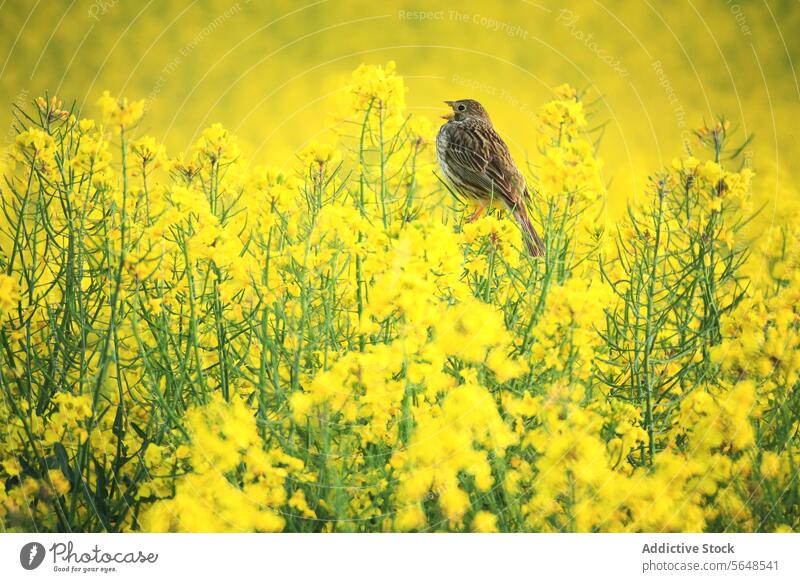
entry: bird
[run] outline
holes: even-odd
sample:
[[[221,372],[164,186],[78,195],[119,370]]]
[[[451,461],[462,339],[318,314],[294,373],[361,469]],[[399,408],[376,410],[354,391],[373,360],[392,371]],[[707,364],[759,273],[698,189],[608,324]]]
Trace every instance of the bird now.
[[[452,113],[442,116],[446,121],[439,130],[436,140],[436,155],[439,166],[447,181],[457,193],[476,202],[478,206],[476,212],[466,220],[471,223],[479,218],[491,202],[499,201],[508,209],[520,227],[527,250],[532,257],[542,257],[544,250],[543,242],[531,222],[527,207],[530,197],[524,177],[517,167],[506,144],[496,131],[486,110],[478,101],[470,98],[444,102],[452,109]]]

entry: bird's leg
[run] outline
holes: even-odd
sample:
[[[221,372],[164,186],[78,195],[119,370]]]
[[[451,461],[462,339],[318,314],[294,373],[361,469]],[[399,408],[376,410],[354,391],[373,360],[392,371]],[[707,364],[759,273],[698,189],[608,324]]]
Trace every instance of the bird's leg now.
[[[479,202],[478,207],[474,213],[465,221],[468,223],[472,223],[478,220],[483,213],[486,209],[488,205],[488,201],[484,202]]]

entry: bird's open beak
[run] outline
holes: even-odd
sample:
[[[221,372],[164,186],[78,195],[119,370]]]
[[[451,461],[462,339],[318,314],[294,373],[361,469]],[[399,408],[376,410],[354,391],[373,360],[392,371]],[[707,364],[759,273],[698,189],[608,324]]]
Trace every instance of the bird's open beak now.
[[[452,112],[444,116],[443,114],[441,117],[442,119],[449,120],[453,118],[453,114]],[[448,105],[452,110],[454,103],[453,101],[452,101],[444,101],[444,103]]]

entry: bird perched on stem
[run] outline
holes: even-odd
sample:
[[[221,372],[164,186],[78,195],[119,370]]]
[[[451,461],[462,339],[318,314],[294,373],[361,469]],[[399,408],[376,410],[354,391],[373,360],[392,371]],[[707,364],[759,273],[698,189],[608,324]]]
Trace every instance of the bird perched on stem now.
[[[495,130],[485,108],[478,102],[470,98],[454,101],[444,101],[452,109],[452,113],[442,117],[448,121],[439,129],[436,141],[436,154],[439,165],[447,180],[457,192],[475,201],[479,209],[467,220],[471,222],[478,219],[490,203],[498,200],[510,211],[521,228],[527,249],[531,256],[537,257],[543,255],[544,246],[530,219],[526,204],[530,198],[523,176],[512,159],[508,147]]]

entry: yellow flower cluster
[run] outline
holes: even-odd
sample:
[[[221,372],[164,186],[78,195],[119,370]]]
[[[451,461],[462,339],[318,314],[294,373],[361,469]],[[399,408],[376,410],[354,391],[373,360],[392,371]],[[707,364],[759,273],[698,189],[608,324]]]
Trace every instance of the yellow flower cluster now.
[[[507,447],[516,442],[515,435],[499,414],[496,402],[488,390],[478,383],[476,371],[472,369],[461,372],[466,382],[449,391],[438,406],[424,414],[419,410],[411,410],[417,422],[413,436],[406,447],[393,454],[391,463],[398,475],[397,502],[402,509],[397,518],[398,530],[421,529],[426,526],[422,505],[426,498],[435,497],[442,515],[448,526],[458,529],[463,527],[463,518],[475,502],[479,504],[495,485],[490,458],[503,457]],[[463,477],[468,477],[472,483],[473,501],[461,483]],[[413,515],[417,516],[416,520],[409,519]]]
[[[117,132],[130,128],[136,124],[141,118],[144,113],[145,100],[130,101],[126,98],[119,99],[111,96],[109,91],[105,91],[96,103],[101,109],[103,121],[111,126]]]
[[[54,176],[57,170],[55,157],[56,149],[55,142],[52,136],[43,130],[34,127],[21,132],[16,138],[14,147],[10,153],[11,159],[20,164],[27,165],[38,170],[43,176]]]
[[[17,283],[13,278],[6,274],[0,274],[0,311],[4,311],[12,309],[16,305],[19,298],[19,292]]]
[[[187,470],[183,476],[175,478],[170,485],[175,490],[170,499],[155,502],[142,518],[143,529],[155,532],[270,532],[283,530],[285,522],[278,509],[287,503],[286,481],[289,475],[303,472],[303,462],[287,455],[278,448],[265,449],[257,430],[254,417],[244,403],[239,400],[229,403],[216,399],[207,405],[194,409],[187,414],[186,425],[191,439]],[[313,514],[304,502],[303,492],[299,489],[290,505],[307,514]],[[152,475],[152,479],[165,479],[165,475]]]
[[[571,379],[589,380],[592,374],[596,355],[595,350],[603,347],[602,339],[596,334],[595,326],[604,316],[604,310],[611,297],[609,290],[604,286],[581,279],[573,278],[558,286],[551,288],[544,305],[544,314],[537,322],[531,334],[537,340],[531,347],[531,358],[540,367],[559,377]]]
[[[583,132],[587,125],[583,103],[577,96],[577,91],[565,84],[555,91],[560,98],[545,105],[538,119],[538,143],[542,152],[537,163],[539,167],[541,192],[545,197],[564,196],[577,200],[593,202],[605,196],[605,187],[601,177],[602,161],[594,156],[593,145]]]
[[[396,73],[396,65],[395,61],[389,61],[385,67],[380,67],[365,65],[360,65],[352,74],[348,88],[352,99],[351,106],[356,111],[365,111],[370,108],[385,110],[394,115],[400,114],[405,108],[405,90],[403,80]]]

